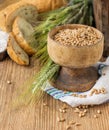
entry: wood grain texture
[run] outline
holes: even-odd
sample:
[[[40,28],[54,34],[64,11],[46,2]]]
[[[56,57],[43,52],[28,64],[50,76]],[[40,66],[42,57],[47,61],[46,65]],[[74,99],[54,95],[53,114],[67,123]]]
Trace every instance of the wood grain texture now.
[[[38,65],[33,67],[24,67],[20,66],[13,62],[8,58],[4,61],[0,63],[0,130],[66,130],[66,127],[69,122],[69,121],[73,120],[77,122],[82,124],[83,125],[76,127],[74,126],[70,129],[73,130],[109,130],[109,105],[105,104],[100,106],[96,106],[92,108],[90,108],[88,112],[86,117],[80,118],[78,116],[71,107],[68,106],[68,108],[67,113],[63,114],[59,112],[59,108],[63,107],[63,103],[59,101],[53,99],[53,98],[46,94],[40,104],[36,104],[32,107],[28,106],[27,108],[22,108],[18,110],[14,111],[10,110],[10,102],[11,102],[18,87],[32,75],[36,73],[39,68]],[[97,120],[93,117],[96,112],[99,108],[102,112],[102,113]],[[57,122],[57,117],[61,117],[63,116],[66,120],[66,121],[62,123]],[[11,85],[7,84],[7,80],[13,81]],[[47,106],[43,106],[43,102],[47,103],[49,105]],[[8,1],[10,0],[5,0]]]
[[[15,92],[20,85],[32,75],[37,72],[38,68],[39,67],[33,66],[35,67],[24,67],[20,66],[13,62],[8,58],[6,60],[0,63],[0,112],[0,130],[66,130],[66,127],[68,123],[72,120],[82,124],[80,125],[82,126],[75,127],[77,126],[73,126],[71,130],[109,130],[109,105],[107,104],[99,106],[96,106],[92,108],[89,108],[89,110],[86,116],[82,118],[78,117],[78,114],[74,113],[74,109],[68,106],[67,113],[63,114],[59,112],[59,108],[63,107],[63,103],[54,99],[48,95],[45,94],[44,98],[43,99],[38,105],[36,103],[35,105],[31,107],[29,106],[25,108],[22,108],[18,110],[10,110],[10,102],[11,102]],[[99,108],[102,112],[102,114],[96,119],[95,120],[94,115]],[[62,123],[57,121],[57,117],[63,117],[67,120],[66,121]],[[13,81],[11,85],[7,84],[7,80]],[[48,104],[48,106],[43,106],[43,102]]]

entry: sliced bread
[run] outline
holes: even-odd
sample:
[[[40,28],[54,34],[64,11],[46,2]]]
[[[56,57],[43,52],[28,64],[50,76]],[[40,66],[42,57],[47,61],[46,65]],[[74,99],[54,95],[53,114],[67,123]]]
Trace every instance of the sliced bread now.
[[[33,48],[36,48],[36,45],[31,44],[30,40],[30,36],[33,34],[34,30],[31,24],[27,22],[24,18],[20,17],[17,17],[14,22],[13,26],[12,31],[16,40],[20,46],[28,55],[32,55],[35,54],[36,50]]]
[[[17,43],[15,39],[14,38],[12,33],[11,32],[8,40],[7,52],[11,59],[17,63],[17,64],[22,65],[29,65],[29,58],[26,52],[21,48],[20,47]]]
[[[26,19],[28,22],[33,23],[36,21],[37,21],[37,17],[38,15],[36,6],[31,4],[22,2],[23,3],[20,3],[14,4],[10,6],[6,9],[5,9],[4,13],[6,17],[6,23],[5,21],[6,27],[7,32],[11,32],[12,30],[12,25],[14,21],[17,16],[20,16]]]

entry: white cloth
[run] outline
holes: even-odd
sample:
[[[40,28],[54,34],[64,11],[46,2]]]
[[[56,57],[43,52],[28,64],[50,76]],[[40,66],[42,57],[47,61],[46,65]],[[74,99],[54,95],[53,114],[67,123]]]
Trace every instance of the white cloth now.
[[[0,30],[0,52],[4,51],[6,49],[7,45],[8,37],[9,37],[8,33],[6,33]]]
[[[98,68],[98,72],[105,73],[105,75],[103,75],[101,74],[100,78],[98,79],[96,83],[91,90],[87,91],[88,92],[76,93],[78,94],[87,95],[87,97],[85,98],[76,97],[72,96],[73,93],[72,92],[64,93],[64,92],[53,87],[48,83],[46,88],[45,90],[48,94],[52,96],[56,99],[60,99],[59,100],[68,104],[73,107],[81,105],[98,105],[109,101],[109,56],[106,61],[107,62],[99,62],[94,66]],[[90,94],[93,88],[94,89],[102,89],[100,88],[105,88],[106,92],[105,94],[99,93],[101,94],[93,94],[91,97]],[[100,65],[102,66],[100,69]]]

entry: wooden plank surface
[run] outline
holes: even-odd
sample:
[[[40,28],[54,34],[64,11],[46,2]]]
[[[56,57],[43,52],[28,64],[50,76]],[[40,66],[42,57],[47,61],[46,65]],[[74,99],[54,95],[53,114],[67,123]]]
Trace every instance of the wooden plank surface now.
[[[0,63],[0,130],[66,130],[66,127],[68,123],[72,120],[82,124],[80,125],[82,126],[75,127],[77,126],[73,126],[71,130],[93,130],[91,129],[98,130],[109,130],[109,105],[107,104],[91,108],[90,107],[86,116],[82,118],[78,117],[78,114],[74,113],[74,109],[70,108],[69,106],[67,112],[63,114],[59,112],[59,107],[60,109],[63,105],[64,104],[59,101],[53,100],[50,96],[46,95],[45,96],[42,101],[38,106],[37,104],[32,107],[33,108],[29,107],[25,108],[14,111],[10,110],[10,104],[14,94],[17,88],[27,79],[36,72],[38,68],[36,66],[31,68],[32,67],[22,67],[13,62],[8,58],[6,60]],[[102,112],[102,114],[98,116],[100,117],[98,119],[94,118],[94,114],[96,114],[96,112],[99,108]],[[67,120],[66,121],[62,123],[57,121],[58,116],[59,118],[63,117]],[[12,81],[12,84],[7,84],[8,80]],[[43,102],[48,104],[48,106],[43,106]]]
[[[26,80],[32,75],[36,73],[39,68],[38,65],[33,67],[24,67],[20,66],[13,62],[8,57],[5,61],[1,62],[0,63],[0,130],[66,130],[66,127],[71,120],[72,120],[81,124],[81,126],[72,126],[71,130],[109,130],[109,105],[105,104],[100,106],[95,106],[88,109],[88,112],[86,116],[82,118],[78,117],[78,113],[74,113],[74,109],[68,106],[67,112],[63,114],[59,112],[59,108],[63,107],[63,103],[59,101],[53,99],[53,98],[46,94],[43,99],[41,103],[37,105],[38,104],[33,105],[32,107],[28,106],[28,107],[17,110],[11,110],[10,108],[10,104],[14,96],[14,94],[18,87]],[[96,112],[99,108],[102,112],[102,113],[98,118],[94,118],[94,115],[98,112]],[[63,117],[67,120],[66,121],[62,123],[63,122],[58,122],[57,120],[58,116],[59,118]],[[12,81],[12,84],[7,84],[8,80]],[[49,106],[44,106],[43,103],[47,103],[48,105]],[[4,6],[5,8],[5,4],[3,2]],[[2,8],[1,4],[0,8]]]

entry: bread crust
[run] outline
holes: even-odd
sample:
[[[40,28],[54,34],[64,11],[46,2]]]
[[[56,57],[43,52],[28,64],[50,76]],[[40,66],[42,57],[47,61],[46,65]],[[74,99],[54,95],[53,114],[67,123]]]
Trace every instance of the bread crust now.
[[[11,32],[8,40],[7,52],[11,59],[17,63],[17,64],[22,65],[29,65],[29,58],[27,54],[21,49],[19,45],[17,45],[17,43],[14,38],[12,33]],[[18,51],[14,48],[13,44],[15,44],[15,46],[20,48],[20,52],[18,49]],[[24,54],[25,56],[25,61],[20,54],[21,52],[23,56]]]

